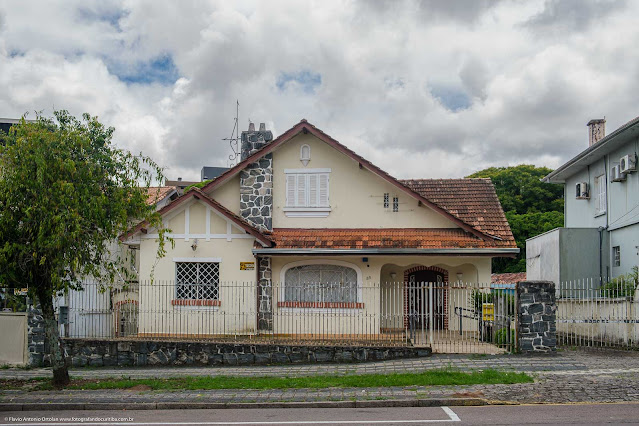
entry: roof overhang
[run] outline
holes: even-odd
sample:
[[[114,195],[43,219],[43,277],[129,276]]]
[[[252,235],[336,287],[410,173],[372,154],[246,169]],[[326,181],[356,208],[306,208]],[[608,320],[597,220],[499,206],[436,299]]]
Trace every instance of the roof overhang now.
[[[222,205],[207,195],[202,192],[197,188],[193,188],[192,190],[176,199],[173,203],[169,204],[157,212],[162,216],[173,210],[183,204],[194,198],[203,202],[224,216],[247,233],[253,236],[263,246],[270,247],[274,244],[271,238],[265,235],[244,220],[227,209]],[[128,232],[120,236],[122,242],[129,240],[137,234],[147,232],[146,228],[149,224],[144,220]]]
[[[297,124],[253,154],[201,188],[201,192],[209,194],[216,188],[228,181],[246,167],[271,152],[300,134],[312,134],[320,140],[359,163],[359,167],[374,173],[394,186],[399,190],[418,201],[418,205],[428,207],[451,221],[464,230],[486,241],[498,239],[498,237],[482,232],[454,215],[450,212],[403,184],[393,177],[339,142],[303,119]]]
[[[470,248],[448,249],[389,249],[377,248],[355,249],[288,249],[266,248],[261,248],[257,249],[253,249],[253,254],[273,256],[285,255],[289,256],[294,255],[364,255],[420,255],[443,256],[480,256],[503,257],[516,257],[520,250],[519,248]]]
[[[565,183],[566,179],[576,173],[582,168],[591,164],[606,155],[617,150],[630,141],[639,137],[639,116],[614,131],[610,134],[588,148],[543,178],[542,181],[546,183]]]

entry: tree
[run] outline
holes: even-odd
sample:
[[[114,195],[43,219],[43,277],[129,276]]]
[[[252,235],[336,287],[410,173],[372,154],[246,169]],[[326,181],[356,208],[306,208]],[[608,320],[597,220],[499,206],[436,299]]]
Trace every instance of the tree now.
[[[562,186],[540,182],[542,178],[550,173],[552,169],[530,165],[520,165],[513,167],[493,167],[471,174],[468,178],[491,178],[520,251],[519,255],[515,259],[503,258],[493,258],[493,271],[497,273],[508,272],[526,272],[526,259],[525,244],[527,239],[563,225],[564,221],[563,207],[564,203]]]
[[[161,178],[161,169],[147,157],[133,155],[127,151],[119,149],[112,144],[113,128],[107,128],[96,119],[85,113],[80,121],[65,111],[55,111],[55,120],[40,116],[33,122],[22,121],[10,129],[8,134],[0,134],[0,281],[13,287],[29,287],[29,296],[38,298],[43,314],[46,338],[49,344],[54,386],[68,385],[69,377],[61,346],[53,302],[54,295],[69,289],[82,290],[81,280],[88,277],[99,279],[106,286],[111,285],[123,268],[118,258],[111,253],[110,247],[135,219],[146,220],[161,231],[157,256],[164,256],[165,231],[155,210],[146,204],[146,190],[139,185],[148,187],[154,179]]]

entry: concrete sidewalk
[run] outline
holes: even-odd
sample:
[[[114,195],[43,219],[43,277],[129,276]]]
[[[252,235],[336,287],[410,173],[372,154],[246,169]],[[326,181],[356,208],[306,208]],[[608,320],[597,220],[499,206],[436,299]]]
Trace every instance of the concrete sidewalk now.
[[[211,408],[271,405],[275,403],[292,402],[324,405],[339,401],[350,404],[369,400],[371,404],[396,404],[413,405],[437,403],[489,403],[494,401],[517,403],[616,402],[639,401],[639,353],[627,351],[567,351],[553,356],[533,357],[506,355],[481,357],[473,356],[435,355],[431,358],[344,365],[311,365],[255,367],[219,367],[199,368],[187,367],[161,368],[109,368],[72,370],[71,375],[78,378],[129,377],[170,377],[203,375],[300,376],[330,374],[358,374],[396,372],[415,372],[438,368],[450,367],[462,370],[472,370],[489,368],[533,373],[537,381],[533,384],[370,388],[351,388],[260,390],[164,391],[119,390],[42,392],[0,391],[0,410],[42,409],[74,405],[78,410],[82,407],[145,408]],[[0,379],[25,379],[51,375],[47,369],[27,370],[9,369],[0,371]]]

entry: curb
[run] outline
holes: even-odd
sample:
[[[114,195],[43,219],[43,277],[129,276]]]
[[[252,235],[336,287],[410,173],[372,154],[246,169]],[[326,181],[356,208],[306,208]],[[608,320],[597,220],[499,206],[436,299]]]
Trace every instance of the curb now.
[[[0,412],[17,411],[24,411],[101,410],[154,410],[177,409],[256,409],[279,408],[363,408],[396,407],[428,407],[451,406],[482,406],[491,404],[487,400],[480,398],[434,398],[430,399],[373,400],[335,401],[297,402],[223,403],[219,402],[150,402],[128,403],[115,402],[59,403],[0,403]]]

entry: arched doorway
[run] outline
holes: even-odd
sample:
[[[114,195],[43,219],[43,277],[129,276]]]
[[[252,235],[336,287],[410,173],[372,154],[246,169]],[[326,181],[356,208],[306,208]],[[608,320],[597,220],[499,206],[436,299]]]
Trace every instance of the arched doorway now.
[[[404,324],[406,328],[425,329],[430,327],[429,323],[432,317],[433,329],[448,329],[448,271],[442,268],[436,267],[417,266],[412,268],[407,269],[404,273]],[[431,294],[433,311],[431,316],[429,309],[431,305],[430,299]],[[429,286],[432,286],[432,292],[429,291]]]

